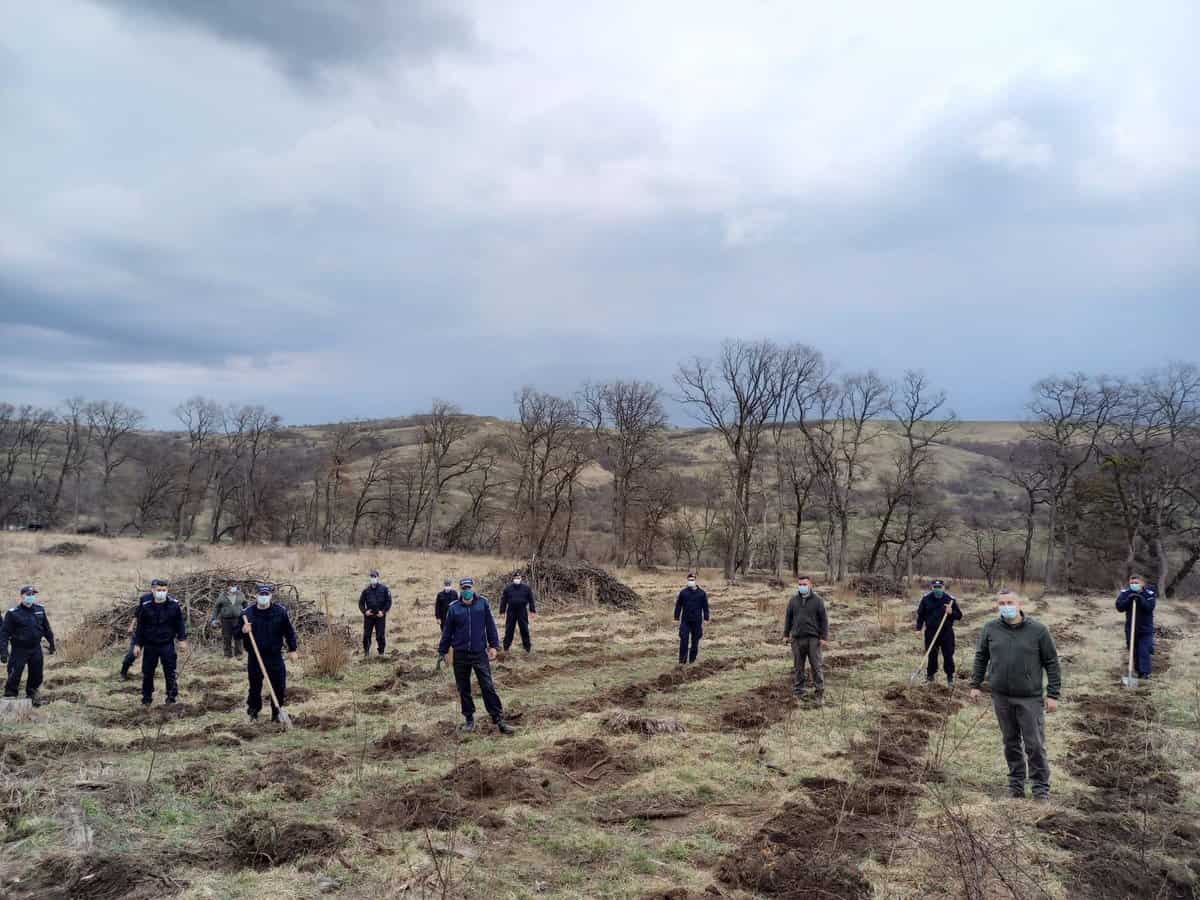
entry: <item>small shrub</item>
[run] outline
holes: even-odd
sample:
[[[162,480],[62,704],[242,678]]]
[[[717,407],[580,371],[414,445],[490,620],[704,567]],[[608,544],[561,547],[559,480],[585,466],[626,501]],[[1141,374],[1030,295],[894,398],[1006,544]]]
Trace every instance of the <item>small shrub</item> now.
[[[308,670],[325,677],[340,678],[350,662],[350,652],[342,636],[333,632],[326,632],[311,640],[311,663]]]
[[[67,665],[76,665],[88,662],[97,654],[105,649],[112,641],[112,634],[108,629],[95,627],[84,627],[80,626],[70,633],[56,648],[58,658]]]

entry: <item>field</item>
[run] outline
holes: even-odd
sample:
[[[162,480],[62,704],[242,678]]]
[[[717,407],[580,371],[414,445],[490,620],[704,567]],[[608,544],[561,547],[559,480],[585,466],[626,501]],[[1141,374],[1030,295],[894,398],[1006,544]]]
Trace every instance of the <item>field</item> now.
[[[435,671],[433,600],[443,574],[480,576],[505,568],[509,560],[399,552],[321,553],[310,548],[209,548],[195,558],[147,560],[145,541],[88,539],[84,554],[62,559],[37,553],[59,536],[0,535],[0,581],[11,596],[27,580],[38,584],[64,651],[84,610],[112,603],[163,571],[247,567],[291,582],[357,628],[355,601],[368,569],[378,565],[395,596],[388,657],[353,658],[342,679],[316,677],[305,654],[290,669],[292,731],[244,720],[245,664],[198,647],[182,666],[180,706],[139,708],[136,684],[115,677],[122,646],[75,665],[50,657],[43,706],[35,722],[0,722],[0,897],[25,898],[702,897],[1196,897],[1200,887],[1200,608],[1194,600],[1161,603],[1155,680],[1133,692],[1121,687],[1122,628],[1109,596],[1040,598],[1026,608],[1053,628],[1064,664],[1064,704],[1046,721],[1055,796],[1049,807],[1006,799],[1001,743],[989,702],[973,707],[961,689],[907,685],[920,654],[906,600],[877,604],[822,586],[833,620],[824,709],[800,708],[790,699],[790,656],[779,635],[787,592],[761,583],[724,587],[716,572],[700,573],[714,609],[697,666],[678,669],[671,611],[681,574],[618,572],[646,601],[640,612],[548,604],[533,622],[534,654],[512,653],[494,666],[498,689],[519,733],[505,739],[482,718],[479,733],[462,739],[452,677]],[[953,585],[967,616],[958,629],[960,673],[969,672],[975,633],[990,614],[991,602],[976,587]]]

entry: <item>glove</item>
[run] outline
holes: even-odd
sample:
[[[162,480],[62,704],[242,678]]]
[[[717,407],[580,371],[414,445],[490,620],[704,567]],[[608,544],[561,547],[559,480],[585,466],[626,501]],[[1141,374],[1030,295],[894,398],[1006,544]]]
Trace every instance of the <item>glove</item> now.
[[[0,664],[8,664],[8,655],[6,654],[4,655],[0,655]]]
[[[446,654],[438,653],[438,660],[436,665],[436,669],[440,670],[446,659]]]
[[[47,653],[52,656],[56,654],[56,648],[51,644],[48,648]]]

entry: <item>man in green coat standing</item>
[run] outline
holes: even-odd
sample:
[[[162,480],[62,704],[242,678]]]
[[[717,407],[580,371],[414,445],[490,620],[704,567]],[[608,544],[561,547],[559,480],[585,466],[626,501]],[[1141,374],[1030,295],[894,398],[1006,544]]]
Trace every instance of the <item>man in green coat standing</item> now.
[[[812,669],[815,705],[822,706],[824,690],[822,651],[829,643],[828,617],[824,601],[813,589],[811,579],[805,575],[799,577],[797,593],[789,601],[785,617],[784,637],[790,639],[794,665],[793,693],[802,703],[805,699],[806,682],[805,669],[806,660]]]
[[[241,655],[242,650],[241,629],[241,619],[244,607],[242,594],[239,584],[230,581],[214,608],[212,625],[220,625],[224,643],[224,656],[228,658]]]
[[[994,708],[1003,738],[1004,752],[1009,771],[1009,795],[1015,798],[1024,798],[1026,780],[1031,781],[1034,801],[1049,800],[1050,770],[1045,750],[1044,713],[1056,711],[1061,692],[1061,671],[1055,644],[1046,626],[1024,614],[1020,596],[1008,589],[1002,589],[997,596],[998,618],[988,622],[980,633],[971,680],[971,701],[977,702],[984,677],[988,678]]]

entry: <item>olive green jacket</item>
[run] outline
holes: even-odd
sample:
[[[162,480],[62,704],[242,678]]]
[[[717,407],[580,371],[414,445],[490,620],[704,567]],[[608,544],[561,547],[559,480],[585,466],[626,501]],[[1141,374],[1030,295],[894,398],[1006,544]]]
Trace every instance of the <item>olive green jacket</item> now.
[[[1022,613],[1017,625],[1008,625],[998,618],[989,621],[984,627],[979,637],[971,680],[971,688],[979,688],[986,675],[993,694],[1025,698],[1043,697],[1043,671],[1045,675],[1045,695],[1059,700],[1061,689],[1061,672],[1056,646],[1046,626]]]

